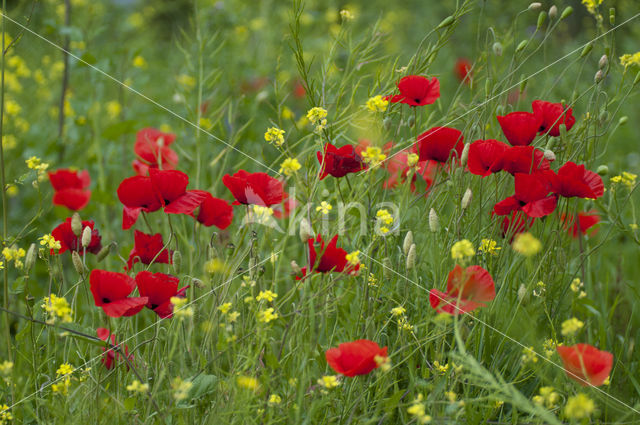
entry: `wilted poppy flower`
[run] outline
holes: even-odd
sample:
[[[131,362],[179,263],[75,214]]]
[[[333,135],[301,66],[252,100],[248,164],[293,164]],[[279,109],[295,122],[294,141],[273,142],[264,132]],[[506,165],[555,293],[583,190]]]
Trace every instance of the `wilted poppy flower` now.
[[[61,254],[68,250],[82,253],[84,250],[81,243],[82,236],[77,236],[72,232],[71,222],[72,218],[70,217],[51,231],[51,234],[55,240],[60,242],[61,247],[56,254]],[[93,254],[97,254],[102,249],[101,238],[97,229],[94,229],[94,221],[89,220],[87,221],[82,221],[82,229],[89,227],[91,230],[91,240],[89,245],[86,249],[86,251]],[[57,251],[51,250],[51,255],[55,255]]]
[[[544,154],[541,150],[537,149],[532,146],[512,146],[507,149],[503,156],[503,160],[502,169],[513,175],[517,173],[522,173],[529,174],[539,170],[549,170],[549,161],[544,158]]]
[[[559,126],[563,123],[566,127],[567,132],[572,128],[576,121],[572,114],[572,108],[567,108],[565,109],[561,103],[554,103],[538,100],[532,102],[533,113],[541,117],[542,118],[542,122],[539,128],[539,134],[548,134],[557,138],[560,134]]]
[[[492,301],[495,297],[495,291],[494,282],[488,271],[481,267],[476,265],[462,269],[461,265],[456,265],[454,269],[449,273],[447,284],[447,293],[442,292],[437,289],[431,289],[429,298],[431,306],[439,312],[455,315],[470,312],[477,308],[486,306],[486,302]]]
[[[322,180],[328,175],[338,178],[343,177],[347,174],[358,172],[367,168],[365,163],[360,155],[356,151],[352,145],[346,145],[339,148],[330,143],[325,144],[324,152],[317,152],[317,158],[321,166],[321,170],[318,178]]]
[[[131,270],[134,264],[138,262],[148,265],[152,263],[158,263],[171,264],[172,251],[167,250],[164,246],[162,235],[158,233],[154,235],[150,235],[137,230],[134,230],[134,247],[130,253],[125,270]]]
[[[187,286],[178,290],[179,278],[169,275],[161,273],[152,273],[148,271],[141,271],[136,275],[135,279],[140,295],[149,298],[145,306],[154,311],[160,318],[172,318],[173,306],[169,300],[173,297],[184,297]]]
[[[328,364],[335,372],[349,377],[353,377],[359,375],[366,375],[379,366],[381,361],[387,357],[387,347],[381,348],[377,343],[364,339],[343,343],[336,348],[331,348],[324,353]]]
[[[471,74],[472,64],[467,58],[461,58],[456,61],[454,68],[454,72],[456,76],[460,81],[470,85],[471,79]]]
[[[128,348],[126,345],[122,350],[122,346],[117,343],[115,335],[105,328],[97,328],[97,336],[102,340],[109,343],[114,347],[108,349],[103,347],[102,350],[104,354],[101,361],[107,370],[111,370],[115,366],[114,361],[125,361],[125,357],[131,362],[133,362],[134,356],[128,352]],[[128,371],[129,367],[127,362],[126,366]],[[124,357],[122,354],[124,351]]]
[[[250,204],[262,206],[269,206],[282,203],[284,196],[284,190],[283,183],[277,179],[261,172],[249,173],[244,170],[239,170],[233,175],[226,174],[222,179],[223,183],[231,192],[236,200],[234,205],[245,204]]]
[[[308,242],[310,263],[309,269],[306,267],[302,268],[303,273],[302,277],[306,276],[308,270],[314,271],[317,273],[325,273],[333,271],[337,272],[356,273],[359,269],[359,264],[354,266],[349,264],[346,258],[347,252],[343,249],[337,247],[337,243],[338,235],[335,235],[327,245],[320,234],[316,239],[309,238]]]
[[[90,288],[94,298],[95,305],[102,308],[107,316],[113,317],[130,316],[137,314],[148,302],[148,297],[127,297],[132,293],[136,286],[134,279],[123,273],[111,272],[103,270],[93,269],[90,275]]]
[[[203,193],[204,199],[200,205],[200,208],[196,220],[206,226],[209,227],[214,225],[222,230],[226,229],[231,224],[233,217],[233,207],[225,200],[214,197],[208,192],[204,191],[197,191]]]
[[[144,128],[137,133],[134,151],[139,159],[135,160],[133,164],[134,169],[138,175],[147,175],[149,168],[160,168],[164,170],[174,169],[178,162],[178,155],[169,147],[176,137],[174,134],[162,132],[154,128]]]
[[[464,138],[461,132],[455,128],[447,127],[434,127],[418,136],[416,148],[420,161],[433,160],[442,163],[447,162],[450,157],[454,157],[454,161],[459,162],[464,146],[463,142]]]
[[[402,78],[397,85],[400,95],[386,96],[385,99],[393,103],[400,102],[412,106],[422,106],[434,103],[440,96],[440,85],[438,79],[434,77],[430,79],[423,76],[410,75]]]
[[[508,144],[492,139],[487,140],[478,140],[473,142],[469,148],[467,166],[469,171],[473,174],[485,177],[493,173],[496,173],[502,170],[503,160],[503,155],[509,148]]]
[[[52,186],[55,192],[53,198],[53,204],[66,207],[71,210],[78,211],[84,208],[88,203],[91,196],[91,192],[88,188],[91,182],[89,174],[87,170],[79,171],[73,171],[66,169],[61,169],[54,172],[49,172],[48,175]]]
[[[547,172],[539,171],[532,174],[515,173],[515,194],[495,204],[493,212],[497,215],[502,216],[507,215],[515,211],[522,211],[528,216],[534,218],[542,217],[551,214],[555,209],[557,205],[557,196],[548,194],[551,190],[551,185],[546,176]]]
[[[556,178],[553,185],[553,191],[559,195],[569,198],[570,197],[589,198],[594,199],[603,196],[604,192],[604,185],[601,177],[596,173],[586,169],[584,165],[578,165],[572,162],[567,162],[558,170]]]
[[[594,211],[589,212],[578,212],[576,221],[576,215],[571,214],[567,215],[563,213],[561,217],[564,227],[573,238],[577,238],[581,234],[585,235],[588,233],[593,234],[597,233],[597,229],[590,232],[587,231],[600,222],[599,215]]]
[[[600,351],[596,347],[583,343],[569,346],[558,345],[556,349],[563,362],[563,365],[568,377],[575,380],[585,387],[589,384],[596,386],[602,385],[609,375],[612,368],[613,360],[613,355],[606,351]]]
[[[538,132],[543,122],[543,117],[532,113],[519,111],[510,113],[504,116],[496,116],[503,133],[510,144],[514,146],[525,146],[531,144]]]

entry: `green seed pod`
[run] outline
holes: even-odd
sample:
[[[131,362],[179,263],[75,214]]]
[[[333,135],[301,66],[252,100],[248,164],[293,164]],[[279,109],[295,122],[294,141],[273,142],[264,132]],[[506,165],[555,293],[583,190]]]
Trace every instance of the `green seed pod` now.
[[[628,121],[628,117],[626,116],[624,116],[620,118],[618,124],[621,125],[625,125]]]
[[[449,16],[442,21],[441,22],[436,29],[439,29],[444,28],[454,23],[455,22],[455,18],[453,16]]]
[[[74,267],[76,271],[80,276],[84,275],[84,266],[81,258],[77,251],[72,251],[72,262]]]
[[[599,166],[598,166],[596,171],[600,176],[604,176],[608,175],[609,171],[609,169],[607,165],[601,165]]]
[[[408,256],[409,249],[413,243],[413,234],[411,230],[407,232],[403,242],[403,253]]]
[[[492,47],[493,53],[497,56],[502,56],[503,51],[503,47],[501,43],[496,41],[496,42],[493,43]]]
[[[616,15],[615,8],[610,8],[609,11],[609,21],[611,25],[615,25],[616,17]]]
[[[520,93],[524,93],[525,90],[528,83],[528,80],[525,75],[521,75],[520,81],[521,81],[519,89]]]
[[[588,43],[583,49],[580,56],[582,58],[586,56],[590,53],[593,48],[593,44],[592,43]]]
[[[544,24],[546,20],[547,14],[545,11],[541,11],[538,16],[537,24],[537,28],[538,30],[541,29]]]
[[[34,266],[37,256],[37,248],[35,243],[32,243],[29,248],[26,255],[24,265],[25,270],[25,274],[28,274],[33,266]]]
[[[566,19],[568,17],[573,13],[573,9],[570,5],[563,10],[563,11],[561,15],[560,20]]]
[[[76,237],[80,237],[82,233],[83,229],[82,221],[80,216],[78,212],[74,212],[73,216],[72,214],[71,227],[72,231]]]
[[[599,116],[599,120],[601,124],[606,122],[609,118],[609,112],[606,110],[601,111],[601,112]]]
[[[409,270],[413,269],[415,267],[416,257],[416,246],[415,244],[411,244],[408,251],[406,261],[406,269]]]
[[[182,256],[180,252],[181,251],[176,250],[173,254],[172,259],[172,268],[175,274],[178,274],[180,271],[182,263]]]
[[[522,40],[518,45],[515,52],[517,53],[521,51],[527,46],[528,42],[527,40]]]

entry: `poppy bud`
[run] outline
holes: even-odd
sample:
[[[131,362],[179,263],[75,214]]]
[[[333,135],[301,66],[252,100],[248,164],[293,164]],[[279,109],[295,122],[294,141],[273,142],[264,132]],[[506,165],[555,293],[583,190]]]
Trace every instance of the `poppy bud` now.
[[[176,250],[173,254],[172,261],[172,267],[175,274],[179,273],[181,266],[182,260],[182,256],[180,252]]]
[[[564,123],[559,125],[559,131],[561,139],[565,140],[567,135],[567,131],[566,126]]]
[[[593,48],[593,44],[592,43],[588,43],[583,49],[580,56],[582,58],[586,56],[590,53]]]
[[[570,16],[573,12],[573,8],[571,6],[567,6],[563,11],[561,15],[560,20],[562,20]]]
[[[467,188],[462,198],[461,205],[462,209],[466,209],[469,205],[472,199],[472,192],[470,188]]]
[[[625,125],[628,121],[628,117],[626,116],[624,116],[620,118],[618,124],[621,125]]]
[[[302,274],[302,271],[296,261],[291,261],[291,263],[290,263],[293,274],[297,276]]]
[[[528,297],[527,298],[528,292],[526,286],[523,284],[521,284],[517,292],[518,299],[522,301],[525,301]]]
[[[72,251],[72,262],[75,269],[78,274],[83,275],[84,273],[84,266],[80,257],[80,256],[77,251]]]
[[[602,70],[601,69],[596,72],[594,77],[594,81],[596,84],[600,83],[603,79],[604,78],[604,74]]]
[[[520,81],[521,81],[519,89],[520,93],[524,93],[525,90],[528,82],[528,79],[523,75],[521,75]],[[502,106],[501,104],[500,106]]]
[[[522,40],[518,45],[515,52],[517,53],[524,49],[527,46],[528,42],[527,40]]]
[[[383,125],[385,129],[385,130],[389,131],[392,123],[392,121],[390,117],[385,117],[383,120]]]
[[[553,4],[549,10],[549,16],[551,19],[555,19],[557,16],[557,7],[554,5]]]
[[[382,262],[383,268],[383,279],[388,280],[392,278],[392,273],[393,269],[392,264],[389,258],[385,257]]]
[[[98,253],[96,257],[97,257],[97,261],[99,262],[105,259],[110,253],[112,249],[117,245],[114,241],[101,249]]]
[[[468,160],[470,145],[470,143],[466,143],[463,148],[463,150],[461,156],[461,166],[463,169],[466,165]]]
[[[429,214],[429,226],[430,230],[434,233],[438,231],[439,229],[439,219],[435,209],[431,208]]]
[[[600,69],[604,69],[608,64],[608,58],[606,54],[602,56],[599,61],[599,67]]]
[[[599,165],[596,171],[598,175],[602,176],[606,176],[609,172],[609,169],[607,165]]]
[[[540,29],[543,25],[546,20],[547,15],[545,11],[541,11],[538,16],[537,25],[537,29]]]
[[[300,239],[304,243],[306,243],[309,239],[314,237],[314,233],[309,222],[306,218],[303,218],[300,223],[299,234]]]
[[[328,198],[331,194],[328,189],[323,189],[322,193],[321,191],[321,196],[324,198]]]
[[[606,110],[602,110],[599,117],[599,121],[603,124],[607,122],[605,121],[608,121],[609,117],[609,112]]]
[[[403,252],[405,255],[409,255],[408,254],[410,247],[413,243],[413,235],[412,231],[408,231],[404,239],[403,246]]]
[[[539,10],[542,6],[543,5],[539,2],[533,2],[528,6],[528,10],[531,11],[535,11]]]
[[[550,150],[545,150],[544,153],[544,158],[551,162],[555,161],[556,160],[556,156],[554,152]]]
[[[83,248],[87,248],[91,243],[92,237],[92,229],[88,226],[86,226],[83,231],[81,241]]]
[[[493,53],[497,56],[502,56],[503,51],[503,47],[501,43],[497,42],[494,42],[492,46]]]
[[[415,124],[415,118],[414,116],[410,116],[407,121],[407,125],[411,128],[413,128]]]
[[[193,278],[191,282],[191,285],[196,288],[202,288],[205,286],[202,280],[201,280],[197,278]]]
[[[609,13],[609,20],[611,25],[615,25],[615,8],[610,8]]]
[[[554,147],[556,138],[554,137],[550,137],[547,144],[545,148],[547,150],[552,150]]]
[[[78,237],[81,236],[83,229],[82,221],[80,216],[79,213],[75,212],[72,216],[71,224],[71,228],[74,235]]]
[[[32,243],[29,248],[26,255],[24,265],[25,270],[25,274],[28,274],[30,270],[34,265],[36,260],[37,252],[37,248],[35,243]]]
[[[415,267],[416,255],[416,246],[415,244],[411,244],[410,248],[409,248],[406,260],[406,269],[409,270],[413,269]]]
[[[449,16],[442,21],[441,22],[436,29],[439,29],[444,28],[454,23],[455,19],[453,16]]]

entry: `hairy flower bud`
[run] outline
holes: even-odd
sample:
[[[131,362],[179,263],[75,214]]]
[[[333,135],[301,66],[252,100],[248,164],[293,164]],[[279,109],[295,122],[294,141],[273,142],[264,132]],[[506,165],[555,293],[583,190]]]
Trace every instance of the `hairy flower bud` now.
[[[599,61],[599,67],[600,69],[604,69],[608,64],[608,57],[606,54],[602,56]]]
[[[596,72],[594,77],[594,81],[596,84],[600,83],[603,79],[604,78],[604,74],[602,70],[601,69]]]
[[[406,233],[403,244],[403,254],[408,255],[409,250],[411,246],[413,243],[413,234],[411,230]]]
[[[411,244],[408,251],[406,261],[406,269],[409,270],[413,269],[415,267],[416,257],[416,246],[415,244]]]
[[[74,212],[72,216],[71,223],[71,227],[72,231],[76,237],[77,237],[81,236],[83,229],[82,221],[80,216],[78,212]]]
[[[293,274],[297,276],[302,274],[302,271],[296,261],[291,261],[290,265],[292,270]]]
[[[461,156],[461,166],[463,170],[466,165],[468,160],[470,145],[470,143],[466,143],[463,148],[463,150]]]
[[[471,203],[472,197],[472,192],[470,188],[467,188],[462,198],[461,205],[462,209],[466,209],[469,205]]]
[[[552,5],[549,10],[548,14],[551,19],[555,19],[557,16],[558,11],[556,6],[554,5]]]
[[[299,234],[300,240],[304,243],[306,243],[309,239],[314,237],[314,233],[312,228],[309,222],[306,218],[304,218],[300,221]]]
[[[497,56],[502,56],[503,51],[503,47],[502,44],[496,41],[496,42],[493,43],[492,47],[493,53]]]
[[[531,11],[535,11],[539,10],[542,6],[543,5],[539,2],[533,2],[528,6],[528,10]]]
[[[541,29],[544,24],[544,23],[546,20],[547,14],[545,11],[541,11],[538,16],[537,24],[537,28],[538,30]]]
[[[527,46],[528,42],[528,40],[522,40],[518,45],[516,48],[515,52],[517,53],[521,51]]]
[[[83,275],[84,273],[84,266],[81,258],[77,251],[72,251],[72,262],[75,269],[78,274]]]
[[[439,229],[439,219],[435,209],[431,208],[429,214],[429,225],[430,231],[434,233],[438,231]]]
[[[607,165],[599,165],[596,171],[600,176],[605,176],[609,173],[609,169]]]
[[[388,280],[392,278],[392,274],[393,270],[392,264],[389,258],[385,257],[382,262],[383,268],[383,279]]]
[[[182,256],[180,252],[181,251],[176,250],[173,254],[172,259],[172,266],[174,273],[179,274],[182,263]]]
[[[554,152],[551,150],[545,150],[544,153],[544,158],[551,162],[555,161],[556,160],[556,156]]]
[[[560,18],[561,20],[565,19],[570,16],[573,12],[573,8],[571,6],[567,6],[563,11]]]
[[[88,226],[86,226],[83,231],[81,241],[83,248],[87,248],[91,243],[92,235],[92,229]]]
[[[103,260],[110,254],[111,250],[115,248],[118,245],[114,242],[111,242],[111,243],[105,246],[98,252],[97,257],[97,261],[99,262]]]
[[[28,274],[31,269],[34,265],[37,257],[37,248],[35,243],[32,243],[29,248],[26,255],[24,265],[25,274]]]

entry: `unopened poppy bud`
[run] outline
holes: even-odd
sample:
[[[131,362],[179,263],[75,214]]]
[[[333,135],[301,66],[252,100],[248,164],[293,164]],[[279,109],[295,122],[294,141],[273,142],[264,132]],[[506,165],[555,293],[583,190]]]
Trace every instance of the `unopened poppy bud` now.
[[[454,23],[455,19],[453,16],[449,16],[443,20],[438,26],[437,29],[445,28],[446,27]]]
[[[383,120],[383,125],[385,130],[389,131],[391,127],[392,121],[390,117],[385,117]]]
[[[517,53],[521,51],[527,46],[528,42],[527,40],[522,40],[518,45],[515,52]]]
[[[604,176],[608,175],[609,171],[609,169],[607,165],[599,165],[596,171],[600,176]]]
[[[82,235],[83,229],[82,221],[80,216],[79,213],[75,212],[72,216],[71,223],[71,227],[72,231],[76,237],[78,237]]]
[[[413,269],[415,267],[416,257],[416,245],[412,243],[408,251],[406,261],[406,269],[409,270]]]
[[[469,205],[471,203],[472,197],[472,192],[470,188],[467,188],[462,198],[461,205],[462,209],[466,209]]]
[[[553,150],[555,144],[556,138],[554,137],[550,137],[545,148],[547,150]]]
[[[556,156],[554,152],[550,150],[545,150],[544,153],[544,158],[551,162],[555,161],[556,160]]]
[[[496,115],[504,115],[504,106],[500,104],[496,108]]]
[[[415,123],[415,118],[414,116],[410,116],[407,120],[407,125],[411,128],[413,128],[414,127],[416,122]]]
[[[84,273],[84,266],[81,258],[77,251],[72,251],[72,262],[75,269],[78,274],[83,275]]]
[[[497,56],[502,56],[503,51],[503,47],[501,43],[497,42],[494,42],[492,46],[493,53]]]
[[[609,11],[609,20],[611,25],[615,25],[615,16],[616,18],[615,8],[610,8]]]
[[[541,11],[538,16],[537,25],[537,29],[541,29],[544,24],[544,23],[546,20],[547,14],[545,11]]]
[[[176,250],[173,254],[172,259],[172,266],[174,273],[179,274],[182,263],[182,256],[180,252],[181,251]]]
[[[296,261],[291,261],[291,263],[290,263],[293,274],[297,276],[302,274],[302,271]]]
[[[430,231],[434,233],[438,231],[439,229],[439,219],[435,209],[431,208],[429,214],[429,225]]]
[[[604,78],[604,74],[602,70],[598,70],[595,74],[594,78],[594,82],[597,84],[601,82],[603,79]]]
[[[625,125],[628,121],[628,117],[626,116],[624,116],[620,118],[618,122],[619,125]]]
[[[553,4],[550,8],[548,13],[550,18],[553,19],[555,19],[557,16],[558,10],[557,12],[557,7],[554,5]]]
[[[37,248],[35,243],[32,243],[29,248],[26,255],[24,265],[25,270],[25,274],[28,274],[31,269],[34,265],[36,260],[37,254]]]
[[[92,229],[88,226],[86,226],[83,231],[81,241],[83,248],[87,248],[91,243],[92,237]]]
[[[324,198],[328,198],[331,194],[331,192],[327,189],[323,189],[322,193],[321,191],[321,196]]]
[[[310,224],[308,220],[305,218],[303,218],[300,223],[299,234],[300,240],[304,243],[306,243],[309,239],[314,237],[313,229],[312,229]]]
[[[522,301],[524,301],[526,298],[528,294],[528,292],[526,286],[523,284],[521,284],[517,292],[518,299]]]
[[[383,279],[388,280],[392,278],[392,270],[393,272],[392,264],[389,258],[385,257],[382,262],[383,266]]]
[[[593,44],[592,43],[588,43],[583,49],[580,56],[582,58],[586,56],[590,53],[593,48]]]
[[[101,249],[98,253],[96,257],[97,257],[97,261],[99,262],[105,259],[110,253],[113,248],[115,248],[116,244],[114,241]]]
[[[567,133],[566,125],[563,123],[558,126],[559,130],[560,136],[563,140],[566,139]]]
[[[561,20],[565,19],[570,16],[573,12],[573,8],[571,6],[567,6],[563,11],[560,18]]]
[[[599,118],[600,123],[604,124],[609,118],[609,112],[606,110],[602,110],[604,111],[601,111]]]
[[[520,93],[524,93],[525,90],[528,82],[528,80],[525,75],[521,75],[520,80],[520,85],[519,89]],[[500,106],[502,106],[501,104]]]
[[[403,252],[406,256],[407,255],[410,247],[413,243],[413,235],[412,231],[408,231],[405,236],[403,244]]]
[[[470,143],[466,143],[463,148],[463,150],[461,156],[461,166],[463,169],[466,165],[468,160],[470,145]]]
[[[192,286],[196,288],[202,288],[205,286],[203,281],[197,278],[192,278],[191,283]]]
[[[599,61],[599,67],[600,69],[604,69],[608,64],[608,57],[606,54],[602,56]]]
[[[528,6],[528,10],[531,11],[535,11],[539,10],[542,6],[543,5],[539,2],[533,2]]]

